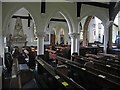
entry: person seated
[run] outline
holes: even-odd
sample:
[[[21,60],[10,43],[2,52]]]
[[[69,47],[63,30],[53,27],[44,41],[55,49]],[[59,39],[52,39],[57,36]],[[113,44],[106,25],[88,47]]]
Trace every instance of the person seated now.
[[[12,54],[13,58],[18,58],[19,54],[20,54],[18,46],[15,46],[13,49]]]
[[[28,54],[27,54],[29,58],[28,57],[29,61],[28,59],[28,64],[29,68],[34,69],[35,69],[35,60],[36,56],[35,51],[34,53],[30,47],[29,46],[26,50],[28,51]]]
[[[78,60],[74,57],[78,56],[78,53],[76,52],[75,51],[72,55],[71,59],[72,61],[76,61]]]
[[[26,51],[27,50],[23,47],[19,56],[18,57],[18,62],[19,64],[23,64],[27,63],[26,58],[28,58]]]

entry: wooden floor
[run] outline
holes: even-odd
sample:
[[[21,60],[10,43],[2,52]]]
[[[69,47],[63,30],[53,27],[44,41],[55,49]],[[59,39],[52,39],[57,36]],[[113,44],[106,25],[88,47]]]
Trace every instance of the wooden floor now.
[[[2,76],[3,80],[2,78],[3,82],[2,80],[3,89],[8,89],[6,90],[13,89],[17,88],[15,89],[24,88],[22,89],[27,88],[38,88],[35,82],[36,82],[35,79],[34,77],[33,79],[33,74],[34,76],[33,72],[28,69],[29,70],[24,70],[24,68],[24,67],[20,69],[23,69],[23,70],[18,70],[21,68],[18,66],[21,66],[21,65],[18,65],[17,59],[15,57],[13,61],[12,72],[7,72],[7,70],[4,70],[3,73],[3,78]]]

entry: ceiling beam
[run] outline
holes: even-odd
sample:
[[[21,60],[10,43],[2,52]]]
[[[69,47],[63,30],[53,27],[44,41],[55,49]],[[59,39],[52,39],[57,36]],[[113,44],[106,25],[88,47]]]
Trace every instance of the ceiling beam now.
[[[81,9],[81,2],[77,2],[77,17],[80,17]]]
[[[68,22],[64,19],[61,19],[55,18],[51,18],[50,21],[62,22]]]
[[[30,16],[25,16],[13,15],[12,18],[15,18],[20,17],[22,19],[31,19],[32,21],[32,17]]]
[[[41,2],[41,13],[45,13],[46,7],[46,2]]]
[[[50,21],[60,22],[64,22],[66,23],[68,22],[64,19],[52,18],[51,17]],[[50,24],[50,22],[47,27],[48,29]]]
[[[30,27],[30,20],[32,20],[32,18],[29,13],[28,16],[24,16],[14,15],[11,17],[14,18],[20,17],[22,19],[28,19],[28,27]]]
[[[105,8],[109,8],[109,4],[106,4],[98,2],[82,2],[80,3],[85,4],[95,6]]]

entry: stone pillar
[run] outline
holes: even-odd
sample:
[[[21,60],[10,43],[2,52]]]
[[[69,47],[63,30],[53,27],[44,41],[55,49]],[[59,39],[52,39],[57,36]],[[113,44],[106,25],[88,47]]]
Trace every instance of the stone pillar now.
[[[112,49],[112,26],[113,26],[112,24],[109,28],[109,40],[108,38],[109,42],[109,47],[107,48]]]
[[[44,55],[44,40],[45,32],[42,32],[36,36],[38,37],[37,41],[37,55]]]
[[[120,31],[120,18],[118,18],[118,23],[119,33]],[[118,12],[118,17],[120,17],[120,12]]]
[[[107,53],[107,50],[108,50],[109,46],[111,43],[113,41],[111,40],[112,38],[111,36],[112,35],[112,31],[109,30],[110,28],[112,29],[112,24],[113,24],[113,21],[109,21],[106,23],[105,30],[104,30],[104,53]],[[110,35],[110,36],[109,36]],[[110,37],[110,38],[109,37]],[[110,40],[110,41],[109,41]]]
[[[107,49],[108,41],[108,29],[109,28],[105,27],[104,34],[104,53],[107,53]]]
[[[3,57],[3,51],[2,53],[3,49],[3,41],[2,28],[2,2],[0,0],[0,56]]]
[[[3,43],[3,38],[1,34],[0,36],[0,56],[3,57],[3,48],[4,50]]]
[[[87,37],[87,30],[86,28],[83,32],[83,46],[87,46],[87,40],[88,42]]]
[[[2,69],[4,68],[2,68],[4,65],[4,59],[2,62],[2,58],[4,58],[3,45],[3,41],[2,28],[2,2],[0,0],[0,90],[2,90]],[[2,64],[3,61],[3,66]]]
[[[29,39],[31,45],[32,43],[33,45],[34,39],[34,23],[32,21],[31,24],[29,28],[30,32],[30,38],[29,36],[30,40]]]
[[[90,22],[92,18],[92,16],[88,16],[85,22],[83,29],[83,46],[88,46],[88,27]],[[90,32],[89,31],[89,33],[90,33]]]
[[[80,34],[78,34],[77,39],[77,46],[78,56],[80,53],[79,54],[80,45]]]
[[[72,53],[77,52],[79,55],[79,44],[80,46],[79,41],[79,35],[81,34],[77,33],[72,33],[70,34],[71,40],[71,56],[72,54]]]

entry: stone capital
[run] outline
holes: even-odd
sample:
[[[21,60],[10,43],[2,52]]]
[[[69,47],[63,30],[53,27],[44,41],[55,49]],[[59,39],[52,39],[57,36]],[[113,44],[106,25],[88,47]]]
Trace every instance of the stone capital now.
[[[111,20],[110,22],[109,19],[106,23],[106,25],[108,28],[114,24],[114,21]]]
[[[70,37],[73,38],[79,38],[77,37],[81,34],[79,33],[69,33]]]
[[[45,37],[46,32],[37,32],[37,37]]]

